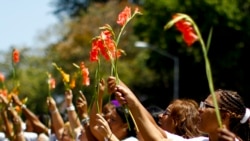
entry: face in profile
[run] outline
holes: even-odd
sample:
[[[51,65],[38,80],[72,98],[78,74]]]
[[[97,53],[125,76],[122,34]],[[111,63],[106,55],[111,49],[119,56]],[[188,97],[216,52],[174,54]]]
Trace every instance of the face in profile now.
[[[190,138],[199,136],[201,134],[199,130],[197,128],[198,122],[200,121],[198,108],[198,104],[194,100],[188,99],[176,99],[178,100],[174,100],[166,109],[165,112],[159,115],[159,123],[161,128],[171,133],[172,133],[176,134],[185,138]]]
[[[169,132],[174,133],[175,133],[175,126],[174,121],[171,115],[170,116],[172,108],[172,104],[170,104],[163,113],[159,115],[159,124],[161,128]]]
[[[215,111],[213,102],[212,95],[209,95],[202,104],[200,104],[199,112],[200,114],[200,122],[198,127],[202,132],[209,133],[215,131],[219,126],[217,122],[216,114]],[[217,97],[218,99],[218,94]]]

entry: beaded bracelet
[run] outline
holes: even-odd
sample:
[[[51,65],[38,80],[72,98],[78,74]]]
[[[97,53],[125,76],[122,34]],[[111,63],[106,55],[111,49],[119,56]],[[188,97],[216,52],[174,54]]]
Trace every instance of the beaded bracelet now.
[[[85,124],[89,123],[90,118],[88,117],[81,120],[81,122],[82,126],[87,125]]]

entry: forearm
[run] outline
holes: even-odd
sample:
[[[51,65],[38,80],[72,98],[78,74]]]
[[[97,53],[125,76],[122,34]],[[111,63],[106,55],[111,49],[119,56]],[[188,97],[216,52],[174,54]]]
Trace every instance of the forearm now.
[[[72,128],[73,129],[80,127],[81,125],[80,121],[75,110],[67,110],[68,116],[69,121]]]
[[[132,108],[131,106],[130,108],[131,112],[135,118],[135,121],[138,127],[139,131],[144,139],[146,141],[161,140],[165,139],[166,136],[163,135],[160,129],[156,124],[155,122],[152,122],[152,117],[145,108],[141,105],[139,101],[136,101]]]
[[[57,137],[57,138],[61,137],[61,136],[63,132],[64,122],[61,116],[59,111],[56,109],[53,111],[51,111],[51,115],[52,125],[54,130]]]
[[[1,113],[2,115],[5,126],[6,129],[5,130],[6,137],[11,138],[12,138],[13,134],[12,135],[13,131],[11,128],[11,124],[9,120],[8,119],[6,110]]]
[[[22,132],[18,132],[20,133],[16,133],[14,140],[15,141],[26,141],[25,136],[24,138],[24,133]]]

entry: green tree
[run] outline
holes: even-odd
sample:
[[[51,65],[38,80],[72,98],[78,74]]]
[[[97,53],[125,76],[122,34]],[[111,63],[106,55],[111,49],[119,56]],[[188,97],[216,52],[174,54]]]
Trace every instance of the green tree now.
[[[143,10],[144,16],[140,17],[135,28],[135,32],[141,40],[145,41],[175,56],[178,56],[180,61],[180,82],[179,87],[180,97],[187,97],[196,99],[198,101],[203,99],[209,94],[208,84],[206,79],[204,61],[202,55],[201,49],[199,44],[195,44],[189,48],[184,43],[180,33],[173,28],[166,31],[163,30],[164,25],[171,19],[174,13],[185,13],[191,16],[196,22],[201,30],[204,39],[206,39],[211,28],[213,28],[212,42],[209,51],[209,58],[210,58],[213,75],[215,88],[223,88],[237,90],[245,99],[249,99],[249,92],[247,80],[249,77],[249,70],[244,62],[249,59],[249,55],[247,55],[249,51],[249,35],[247,23],[249,23],[250,19],[247,15],[249,14],[249,9],[250,1],[244,1],[213,0],[195,1],[178,0],[172,1],[159,0],[156,2],[153,0],[145,0],[143,6],[144,12]],[[155,52],[151,52],[150,57],[147,62],[149,67],[155,70],[161,76],[154,84],[159,85],[159,89],[165,92],[170,87],[166,87],[161,81],[165,78],[171,86],[174,84],[171,84],[173,77],[171,77],[172,65],[166,57],[162,56],[161,57]],[[167,79],[166,76],[170,76]],[[169,95],[166,92],[165,95]]]

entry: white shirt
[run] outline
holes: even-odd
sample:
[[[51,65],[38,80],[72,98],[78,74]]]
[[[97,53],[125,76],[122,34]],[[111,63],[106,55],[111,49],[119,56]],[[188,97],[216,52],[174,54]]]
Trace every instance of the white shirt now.
[[[166,136],[167,134],[168,139],[175,141],[209,141],[209,138],[204,136],[194,137],[195,138],[186,139],[178,135],[170,133],[166,131],[165,130]],[[235,139],[235,141],[240,141],[237,139]]]
[[[131,136],[132,137],[128,137],[120,141],[137,141],[139,140],[135,137]]]
[[[26,140],[27,141],[36,141],[38,136],[38,134],[34,132],[24,132],[24,136]]]
[[[5,137],[5,133],[1,132],[0,133],[0,141],[8,141],[10,140]]]

